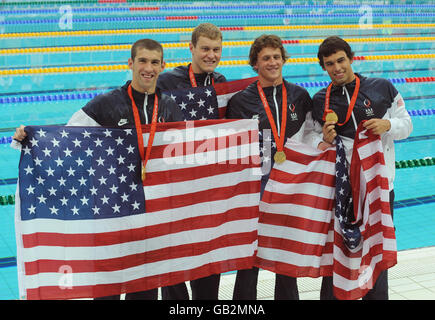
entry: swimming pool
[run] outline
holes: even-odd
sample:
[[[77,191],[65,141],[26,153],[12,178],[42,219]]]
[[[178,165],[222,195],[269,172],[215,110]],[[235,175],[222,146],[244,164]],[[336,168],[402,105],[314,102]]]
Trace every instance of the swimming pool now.
[[[237,5],[227,1],[213,2],[211,6],[205,2],[178,1],[174,4],[166,1],[150,2],[128,1],[124,3],[103,3],[89,1],[71,2],[71,29],[68,29],[68,10],[59,11],[65,2],[49,1],[23,5],[9,1],[3,4],[0,19],[0,103],[2,110],[0,124],[0,299],[18,299],[15,261],[14,208],[12,204],[18,170],[19,153],[7,146],[14,129],[21,124],[64,124],[72,114],[94,96],[124,83],[131,76],[126,64],[129,54],[130,44],[140,38],[150,37],[163,43],[169,68],[189,61],[190,55],[187,44],[193,27],[202,22],[212,22],[222,27],[224,38],[223,58],[218,69],[229,81],[256,75],[246,62],[251,40],[264,33],[273,33],[281,36],[291,57],[283,71],[285,79],[305,87],[312,95],[325,86],[329,78],[322,70],[315,59],[319,42],[327,36],[337,34],[350,41],[357,58],[352,67],[363,75],[390,79],[404,98],[415,128],[408,139],[396,143],[395,221],[398,250],[435,245],[435,191],[435,163],[426,159],[435,157],[435,133],[433,129],[435,114],[435,6],[429,1],[422,1],[418,4],[403,4],[395,0],[383,5],[365,6],[327,1],[323,5],[315,6],[307,5],[308,1],[266,1],[254,6],[249,1],[239,1]],[[368,25],[371,11],[372,25]]]

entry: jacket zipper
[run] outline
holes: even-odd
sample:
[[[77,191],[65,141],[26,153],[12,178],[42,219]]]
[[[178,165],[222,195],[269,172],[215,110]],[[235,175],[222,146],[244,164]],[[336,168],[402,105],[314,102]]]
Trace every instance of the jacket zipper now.
[[[148,103],[148,93],[145,92],[144,102],[143,107],[145,118],[145,124],[148,124],[148,117],[146,108]]]
[[[210,73],[207,73],[207,75],[204,81],[204,86],[207,86],[211,84],[211,80]]]
[[[280,126],[279,115],[279,111],[278,104],[276,98],[276,87],[274,84],[273,94],[273,98],[275,106],[277,118],[276,121],[276,123],[278,134],[280,133]]]
[[[349,94],[345,85],[343,85],[343,93],[341,94],[346,95],[347,100],[348,104],[349,107],[350,103],[350,98]],[[353,111],[352,109],[352,114],[351,114],[355,129],[356,131],[358,126],[354,115]]]

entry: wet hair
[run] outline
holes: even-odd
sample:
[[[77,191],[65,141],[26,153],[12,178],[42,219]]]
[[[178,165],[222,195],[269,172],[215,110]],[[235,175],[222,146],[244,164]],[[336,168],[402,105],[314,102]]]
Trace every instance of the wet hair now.
[[[275,35],[262,35],[255,39],[250,49],[249,56],[249,63],[253,68],[256,64],[258,59],[258,55],[262,49],[268,47],[275,48],[279,48],[281,52],[281,55],[285,63],[289,57],[282,43],[281,38]]]
[[[209,23],[202,23],[196,27],[192,33],[191,38],[191,42],[193,46],[197,46],[196,45],[200,36],[203,36],[207,38],[212,40],[216,40],[218,39],[222,40],[222,34],[219,28],[213,24]]]
[[[163,62],[163,48],[160,43],[154,40],[150,39],[140,39],[133,44],[131,48],[131,58],[134,62],[135,57],[137,53],[138,49],[145,49],[150,50],[157,51],[161,52],[161,62]]]
[[[323,68],[324,66],[323,58],[328,57],[335,53],[339,51],[344,51],[349,59],[351,59],[354,57],[354,53],[351,49],[350,45],[344,40],[341,38],[337,36],[330,36],[323,41],[319,47],[317,56],[318,56],[320,66]]]

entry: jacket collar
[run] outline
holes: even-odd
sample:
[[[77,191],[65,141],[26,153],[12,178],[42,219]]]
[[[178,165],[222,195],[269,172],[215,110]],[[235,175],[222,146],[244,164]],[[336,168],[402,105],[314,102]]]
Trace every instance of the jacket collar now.
[[[264,87],[262,88],[266,95],[271,94],[272,94],[274,87],[275,87],[280,91],[282,87],[282,84],[285,84],[288,88],[287,83],[287,82],[284,78],[283,81],[283,83],[276,86],[272,86]],[[256,80],[253,84],[255,87],[256,89],[257,87],[257,82],[260,80]]]
[[[355,89],[356,83],[356,79],[353,80],[353,81],[344,85],[348,91],[352,91]],[[332,85],[331,92],[334,92],[340,90],[341,93],[343,86],[338,86]],[[362,83],[362,81],[367,78],[358,73],[355,73],[355,74],[361,81]]]
[[[212,78],[213,80],[215,76],[215,72],[208,73],[204,72],[205,73],[194,73],[195,78],[198,85],[199,86],[204,86],[204,82],[206,79],[208,75],[209,79],[208,81],[211,83],[207,85],[211,85]],[[189,69],[191,65],[191,62],[189,65],[185,67],[185,71],[190,82],[189,73]]]
[[[127,90],[129,85],[130,85],[131,81],[132,80],[129,80],[121,87],[123,91],[127,94]],[[161,90],[157,87],[156,86],[155,92],[160,100],[161,97]],[[132,88],[136,93],[138,91],[136,91]]]

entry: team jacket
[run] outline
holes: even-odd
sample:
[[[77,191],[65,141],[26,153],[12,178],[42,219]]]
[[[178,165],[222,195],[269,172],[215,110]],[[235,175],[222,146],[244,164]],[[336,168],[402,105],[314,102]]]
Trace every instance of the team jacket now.
[[[122,127],[134,127],[134,119],[131,100],[127,92],[127,88],[131,81],[127,81],[126,84],[121,87],[106,93],[97,96],[86,104],[85,106],[74,114],[66,125],[77,126],[99,126]],[[177,105],[173,102],[171,98],[163,94],[157,89],[156,92],[159,100],[158,117],[158,122],[168,122],[183,121],[184,118],[182,112]],[[135,102],[139,112],[140,119],[142,124],[150,123],[152,118],[155,94],[143,94],[138,92],[133,89],[132,91]]]
[[[257,80],[246,88],[233,96],[229,101],[227,106],[226,117],[234,119],[258,119],[259,123],[259,130],[267,129],[271,129],[271,127],[257,88]],[[307,114],[311,120],[312,101],[307,91],[303,88],[283,80],[287,90],[287,120],[285,136],[288,138],[292,137],[301,142],[305,122]],[[270,109],[279,132],[282,118],[282,85],[278,85],[264,88],[263,89],[267,99]]]
[[[394,140],[399,140],[407,138],[410,134],[413,128],[411,119],[405,108],[405,104],[403,98],[390,81],[380,78],[369,78],[356,74],[360,79],[360,88],[356,102],[351,116],[348,122],[342,126],[335,125],[335,129],[342,139],[344,143],[348,162],[350,163],[353,146],[353,142],[358,124],[362,121],[374,118],[387,119],[391,122],[391,129],[387,132],[381,135],[381,139],[387,168],[390,187],[392,191],[395,172],[395,163]],[[354,91],[356,82],[354,81],[343,86],[334,86],[331,88],[330,107],[338,116],[338,122],[341,123],[345,120],[351,98]],[[322,127],[324,123],[323,117],[326,91],[326,87],[314,95],[313,100],[313,117],[316,123],[314,130],[320,134],[312,141],[315,148],[322,140]]]
[[[164,72],[159,75],[157,82],[157,86],[161,91],[165,91],[169,90],[192,87],[189,76],[189,66],[179,66],[170,71]],[[214,79],[215,83],[225,82],[226,78],[221,74],[216,72],[211,72],[213,73],[194,74],[196,81],[198,86],[207,86],[212,84],[211,79]]]
[[[233,119],[256,119],[259,121],[260,139],[260,147],[263,153],[263,169],[262,188],[264,188],[268,175],[273,164],[273,156],[276,151],[273,145],[270,154],[271,162],[265,164],[265,156],[264,151],[267,150],[267,145],[262,142],[266,139],[268,134],[273,141],[273,135],[271,130],[267,133],[264,129],[271,129],[271,127],[257,88],[257,80],[246,88],[233,96],[229,101],[227,105],[226,117]],[[287,116],[285,136],[299,142],[310,143],[313,134],[317,135],[313,130],[314,122],[311,117],[312,107],[312,101],[307,91],[303,88],[291,83],[284,81],[287,91]],[[279,133],[282,117],[282,85],[263,88],[266,97]]]

